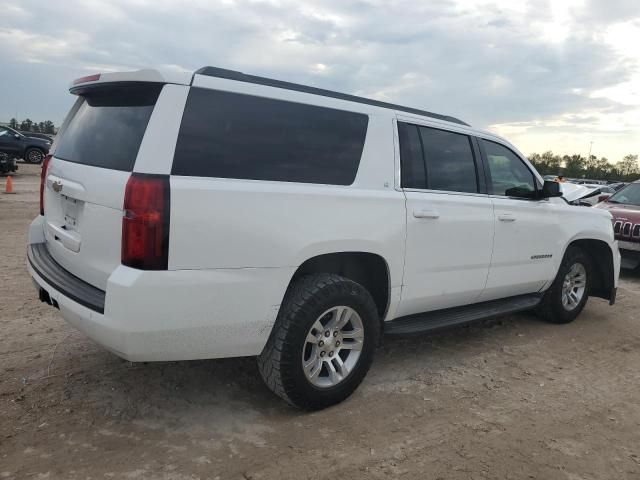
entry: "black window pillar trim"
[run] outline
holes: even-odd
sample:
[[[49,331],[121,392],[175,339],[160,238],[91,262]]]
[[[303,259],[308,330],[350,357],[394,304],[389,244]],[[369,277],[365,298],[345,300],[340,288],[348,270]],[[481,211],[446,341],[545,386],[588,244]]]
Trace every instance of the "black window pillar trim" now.
[[[416,130],[420,145],[422,160],[424,165],[425,179],[425,189],[430,190],[430,179],[427,158],[425,150],[424,143],[422,136],[422,131],[420,126],[413,124],[411,124]]]
[[[489,194],[489,186],[490,184],[487,178],[487,169],[485,166],[485,161],[481,151],[480,143],[477,137],[473,135],[469,136],[471,143],[474,159],[476,170],[476,175],[479,193],[484,194]]]
[[[480,163],[482,164],[483,176],[486,186],[486,193],[490,195],[494,195],[493,187],[488,162],[488,160],[485,148],[481,138],[474,136],[475,142],[481,157]]]

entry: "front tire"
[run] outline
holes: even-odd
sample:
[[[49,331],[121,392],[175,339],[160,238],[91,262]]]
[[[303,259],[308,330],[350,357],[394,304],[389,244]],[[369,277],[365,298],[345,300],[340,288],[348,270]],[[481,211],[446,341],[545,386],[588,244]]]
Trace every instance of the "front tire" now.
[[[587,301],[591,283],[592,263],[584,251],[577,247],[569,247],[564,257],[556,277],[552,285],[545,293],[537,312],[540,317],[552,323],[562,324],[572,322],[582,311]]]
[[[289,287],[269,339],[258,359],[258,367],[263,380],[272,391],[293,406],[306,410],[318,410],[340,402],[352,394],[369,370],[380,335],[379,315],[372,297],[363,286],[339,275],[322,273],[306,276],[299,279]]]
[[[25,152],[24,159],[27,163],[34,164],[40,164],[43,160],[45,155],[43,151],[37,148],[30,148]]]

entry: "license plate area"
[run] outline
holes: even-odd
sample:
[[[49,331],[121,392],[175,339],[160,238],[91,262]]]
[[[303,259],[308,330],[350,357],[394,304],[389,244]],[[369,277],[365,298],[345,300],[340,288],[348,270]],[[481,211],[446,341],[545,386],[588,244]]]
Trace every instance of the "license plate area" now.
[[[64,221],[62,228],[66,230],[77,232],[79,228],[79,221],[83,203],[85,203],[81,201],[61,194],[62,206],[62,210]]]

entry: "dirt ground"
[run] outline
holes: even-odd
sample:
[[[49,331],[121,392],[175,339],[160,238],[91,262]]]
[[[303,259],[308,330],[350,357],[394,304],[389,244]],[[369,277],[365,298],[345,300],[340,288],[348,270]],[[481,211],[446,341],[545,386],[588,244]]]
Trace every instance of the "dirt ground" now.
[[[38,209],[39,167],[21,165],[14,179],[15,195],[0,195],[0,479],[234,479],[375,478],[464,479],[640,479],[640,273],[624,273],[615,307],[592,298],[580,318],[572,324],[561,326],[545,324],[528,314],[499,318],[475,326],[407,339],[386,339],[364,383],[346,403],[311,415],[291,409],[263,387],[252,358],[134,365],[115,357],[66,324],[55,309],[39,302],[25,267],[26,229]]]

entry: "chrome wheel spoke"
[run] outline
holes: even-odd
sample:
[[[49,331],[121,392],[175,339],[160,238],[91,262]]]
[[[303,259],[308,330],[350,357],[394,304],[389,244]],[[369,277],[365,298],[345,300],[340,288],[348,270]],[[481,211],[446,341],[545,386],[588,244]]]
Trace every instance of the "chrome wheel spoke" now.
[[[315,386],[321,388],[333,387],[343,381],[357,365],[364,343],[364,326],[361,318],[353,308],[346,306],[336,306],[326,311],[319,316],[309,330],[305,338],[302,354],[302,368],[307,379]],[[350,330],[342,330],[346,328]]]
[[[571,267],[563,279],[561,300],[564,308],[569,311],[575,309],[581,302],[586,294],[587,278],[587,273],[585,267],[580,263],[574,263]]]
[[[334,330],[339,330],[343,328],[347,324],[351,317],[354,312],[351,308],[347,307],[338,307],[335,311],[332,318],[328,324],[326,325],[326,329],[333,331]]]
[[[361,351],[362,349],[362,340],[356,339],[352,342],[346,342],[340,345],[341,349],[346,350]]]
[[[338,372],[343,376],[341,377],[345,377],[348,375],[349,371],[348,366],[347,368],[340,356],[337,355],[332,361],[337,367]]]
[[[310,331],[311,332],[316,331],[317,334],[319,334],[323,332],[324,331],[324,327],[320,321],[320,319],[317,319],[315,323],[313,325]]]
[[[305,369],[305,371],[310,379],[314,379],[317,378],[322,369],[322,362],[320,360],[316,358],[313,362],[310,363],[309,368]]]
[[[353,329],[355,330],[341,332],[344,339],[361,339],[364,337],[364,333],[362,329]]]
[[[341,374],[336,368],[332,360],[326,363],[329,374],[329,378],[334,385],[339,383],[343,378]]]

